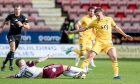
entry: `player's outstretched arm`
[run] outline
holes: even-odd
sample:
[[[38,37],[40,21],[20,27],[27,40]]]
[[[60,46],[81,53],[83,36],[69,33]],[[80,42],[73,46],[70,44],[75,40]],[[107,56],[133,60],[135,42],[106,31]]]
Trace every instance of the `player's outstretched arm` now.
[[[0,33],[1,33],[6,23],[7,25],[8,23],[8,21],[4,21],[0,26]]]
[[[65,33],[70,34],[75,34],[81,32],[82,32],[88,29],[89,28],[84,27],[86,28],[80,28],[79,30],[69,31],[65,31]]]
[[[46,57],[40,58],[39,59],[35,61],[35,63],[39,63],[44,61],[48,59],[50,57],[49,53]]]
[[[16,78],[15,75],[16,74],[11,74],[13,75],[10,75],[4,78]]]
[[[113,27],[116,31],[122,35],[129,40],[133,40],[133,36],[132,38],[130,35],[128,35],[122,31],[121,27],[120,29],[117,25]]]

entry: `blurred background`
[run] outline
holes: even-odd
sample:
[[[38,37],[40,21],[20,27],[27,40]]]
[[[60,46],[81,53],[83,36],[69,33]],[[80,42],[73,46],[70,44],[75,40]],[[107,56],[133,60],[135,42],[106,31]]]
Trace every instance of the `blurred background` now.
[[[13,6],[16,4],[20,4],[22,8],[22,14],[26,16],[28,18],[31,29],[27,31],[25,29],[22,33],[21,45],[19,47],[17,51],[17,57],[21,56],[30,57],[42,56],[47,53],[51,53],[55,54],[55,57],[66,57],[65,52],[69,47],[78,47],[77,43],[78,35],[74,35],[70,38],[65,34],[64,30],[75,30],[74,24],[84,15],[87,13],[87,9],[91,6],[101,7],[105,10],[105,15],[110,16],[116,21],[117,25],[121,27],[126,33],[132,36],[133,36],[134,40],[132,41],[128,41],[119,34],[114,31],[113,32],[113,41],[118,50],[118,54],[122,55],[119,57],[125,57],[136,58],[134,57],[140,58],[140,45],[139,47],[140,41],[140,0],[0,0],[0,24],[4,21],[5,17],[10,13],[13,12]],[[7,40],[6,35],[9,30],[9,25],[8,25],[6,26],[5,26],[3,31],[0,36],[0,56],[5,56],[9,49]],[[76,55],[71,53],[71,57],[75,57]]]

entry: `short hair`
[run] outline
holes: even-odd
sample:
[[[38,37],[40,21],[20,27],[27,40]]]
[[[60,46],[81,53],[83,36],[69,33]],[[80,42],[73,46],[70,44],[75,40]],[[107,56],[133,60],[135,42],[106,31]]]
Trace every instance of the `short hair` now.
[[[90,9],[95,9],[95,7],[92,7],[92,6],[88,8],[88,11],[92,10]]]
[[[19,58],[17,59],[16,59],[15,63],[19,68],[19,62],[23,59]]]
[[[15,3],[14,8],[22,7],[18,4],[16,4]]]
[[[103,12],[103,9],[99,7],[97,7],[94,12],[94,13],[99,12]]]

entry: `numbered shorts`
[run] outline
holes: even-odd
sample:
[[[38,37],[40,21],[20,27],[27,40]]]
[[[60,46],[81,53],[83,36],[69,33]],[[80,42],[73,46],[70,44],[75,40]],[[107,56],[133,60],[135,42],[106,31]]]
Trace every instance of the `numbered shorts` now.
[[[55,78],[59,76],[63,73],[63,65],[61,64],[50,64],[52,65],[48,65],[43,68],[43,78]]]

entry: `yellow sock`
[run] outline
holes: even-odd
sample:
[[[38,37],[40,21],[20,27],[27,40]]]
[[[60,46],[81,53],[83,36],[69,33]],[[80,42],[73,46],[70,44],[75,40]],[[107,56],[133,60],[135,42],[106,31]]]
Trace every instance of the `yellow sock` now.
[[[114,72],[114,76],[118,76],[119,72],[118,63],[119,62],[115,61],[113,62],[112,63],[112,67]]]
[[[86,59],[82,62],[81,67],[83,69],[89,65],[89,63],[88,59]]]
[[[74,47],[73,51],[78,54],[79,58],[81,55],[81,53],[79,49],[75,48]]]

